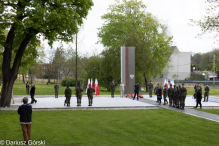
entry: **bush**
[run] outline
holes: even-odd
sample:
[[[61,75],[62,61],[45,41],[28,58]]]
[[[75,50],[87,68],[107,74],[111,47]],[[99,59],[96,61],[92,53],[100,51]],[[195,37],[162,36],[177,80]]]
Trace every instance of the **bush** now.
[[[72,87],[75,86],[75,78],[68,78],[63,80],[62,79],[61,85],[63,86],[67,86],[68,84]],[[80,78],[78,79],[77,80],[78,83],[82,83],[83,81],[84,80]]]

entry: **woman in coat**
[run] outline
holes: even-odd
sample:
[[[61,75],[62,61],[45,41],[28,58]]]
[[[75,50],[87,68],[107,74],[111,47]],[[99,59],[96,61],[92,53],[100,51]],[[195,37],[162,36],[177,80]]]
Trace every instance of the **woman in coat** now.
[[[162,94],[162,90],[161,85],[160,85],[157,91],[157,98],[159,105],[161,104]]]

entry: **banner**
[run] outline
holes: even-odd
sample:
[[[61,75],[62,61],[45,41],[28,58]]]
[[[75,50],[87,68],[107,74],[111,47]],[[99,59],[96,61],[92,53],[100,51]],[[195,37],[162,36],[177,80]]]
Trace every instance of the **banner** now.
[[[86,94],[87,92],[87,91],[90,85],[90,79],[88,79],[88,84],[86,90]]]
[[[99,80],[95,79],[95,93],[97,97],[99,94],[99,88],[98,81]]]

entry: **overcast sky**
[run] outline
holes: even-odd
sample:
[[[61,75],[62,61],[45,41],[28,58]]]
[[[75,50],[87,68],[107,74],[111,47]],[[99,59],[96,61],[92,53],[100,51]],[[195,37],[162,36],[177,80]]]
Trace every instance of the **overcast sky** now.
[[[199,19],[206,14],[206,9],[209,5],[203,0],[142,0],[147,7],[147,11],[151,13],[163,24],[168,25],[170,35],[173,36],[173,45],[176,45],[181,52],[194,52],[198,53],[199,52],[204,53],[210,51],[214,48],[218,48],[218,44],[215,44],[215,39],[209,35],[205,35],[200,38],[196,38],[197,34],[201,33],[201,28],[196,26],[192,26],[188,25],[190,23],[190,19]],[[94,4],[86,19],[79,35],[79,40],[78,49],[80,54],[92,55],[94,53],[100,53],[104,46],[96,44],[98,40],[97,34],[98,32],[97,28],[101,27],[102,23],[101,16],[106,13],[107,13],[107,9],[110,5],[116,2],[113,0],[93,0]],[[48,45],[44,44],[47,49],[48,49]],[[55,43],[54,47],[56,47],[58,43]],[[71,45],[75,48],[74,44]]]

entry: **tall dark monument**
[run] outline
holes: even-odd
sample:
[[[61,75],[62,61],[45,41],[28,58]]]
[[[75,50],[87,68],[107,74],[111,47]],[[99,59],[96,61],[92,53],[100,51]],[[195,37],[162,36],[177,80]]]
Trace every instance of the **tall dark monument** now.
[[[124,84],[125,88],[124,94],[132,94],[134,93],[135,77],[135,47],[121,47],[121,80]]]

